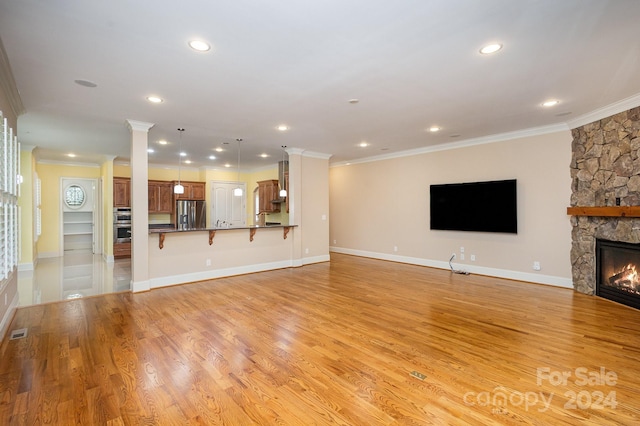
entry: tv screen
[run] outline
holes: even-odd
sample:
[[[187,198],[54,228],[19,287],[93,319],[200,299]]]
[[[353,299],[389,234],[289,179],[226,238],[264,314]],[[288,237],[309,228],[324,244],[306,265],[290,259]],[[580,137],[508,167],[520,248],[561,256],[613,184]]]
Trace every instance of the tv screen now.
[[[517,233],[517,208],[516,179],[508,180],[447,184],[430,185],[430,229],[435,230],[449,230],[506,233]]]

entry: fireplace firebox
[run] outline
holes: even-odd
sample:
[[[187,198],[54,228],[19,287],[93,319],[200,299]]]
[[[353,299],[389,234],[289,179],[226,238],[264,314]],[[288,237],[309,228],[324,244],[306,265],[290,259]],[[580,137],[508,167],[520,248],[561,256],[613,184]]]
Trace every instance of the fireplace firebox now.
[[[640,244],[629,243],[596,239],[596,295],[640,310]]]

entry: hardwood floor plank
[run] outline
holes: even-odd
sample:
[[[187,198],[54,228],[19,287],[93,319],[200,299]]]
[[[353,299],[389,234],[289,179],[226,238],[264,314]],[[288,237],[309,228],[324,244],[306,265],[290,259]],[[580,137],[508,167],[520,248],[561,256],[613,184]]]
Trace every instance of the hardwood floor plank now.
[[[640,311],[569,290],[476,275],[462,276],[448,271],[335,254],[331,262],[159,289],[140,294],[120,293],[18,309],[9,329],[28,328],[27,338],[2,342],[0,349],[0,424],[101,424],[112,425],[165,424],[240,425],[257,424],[420,425],[433,424],[508,425],[579,424],[622,425],[640,424],[640,378],[637,367],[640,356]],[[608,382],[598,375],[603,371],[611,376]]]

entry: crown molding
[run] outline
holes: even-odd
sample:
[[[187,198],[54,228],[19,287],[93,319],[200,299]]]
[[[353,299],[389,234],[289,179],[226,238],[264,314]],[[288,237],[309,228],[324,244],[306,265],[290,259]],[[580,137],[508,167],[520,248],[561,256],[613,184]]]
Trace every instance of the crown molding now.
[[[6,95],[9,104],[16,118],[26,112],[19,93],[17,87],[11,68],[3,43],[0,37],[0,86]]]
[[[570,131],[569,127],[564,123],[533,128],[469,139],[464,140],[452,143],[446,143],[420,148],[358,159],[333,163],[331,167],[347,166],[352,164],[365,163],[405,157],[423,154],[450,150],[511,140],[563,131]]]
[[[128,127],[130,131],[142,131],[147,132],[156,124],[154,123],[144,122],[135,120],[127,119],[126,118],[126,122]]]
[[[66,166],[80,167],[84,167],[99,168],[101,164],[93,163],[73,162],[67,161],[45,160],[40,160],[36,160],[37,165],[38,164],[46,164]]]
[[[640,106],[640,94],[636,94],[614,103],[595,110],[591,112],[578,117],[576,119],[566,122],[570,129],[574,129],[581,126],[598,121],[603,119],[631,109]]]

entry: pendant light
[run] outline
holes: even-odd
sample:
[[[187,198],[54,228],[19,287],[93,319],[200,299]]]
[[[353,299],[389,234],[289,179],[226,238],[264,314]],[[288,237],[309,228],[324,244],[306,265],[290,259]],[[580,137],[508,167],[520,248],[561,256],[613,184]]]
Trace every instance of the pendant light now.
[[[237,167],[237,177],[238,187],[234,189],[233,194],[238,197],[243,195],[243,191],[241,187],[240,186],[240,142],[242,141],[241,137],[236,139],[237,143],[238,158]]]
[[[287,197],[287,190],[285,186],[284,175],[283,178],[283,182],[281,182],[281,189],[279,193],[280,198],[284,198]],[[282,166],[284,169],[285,162],[285,158],[286,146],[282,146],[283,151],[283,155]]]
[[[173,193],[177,194],[183,194],[184,192],[184,187],[181,183],[181,167],[182,145],[182,133],[183,133],[185,129],[183,128],[178,128],[179,134],[180,135],[179,140],[179,155],[178,153],[179,161],[179,166],[178,171],[179,173],[178,178],[178,182],[174,187]]]

